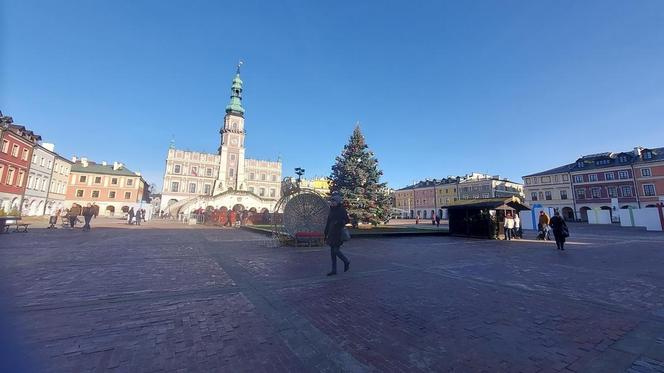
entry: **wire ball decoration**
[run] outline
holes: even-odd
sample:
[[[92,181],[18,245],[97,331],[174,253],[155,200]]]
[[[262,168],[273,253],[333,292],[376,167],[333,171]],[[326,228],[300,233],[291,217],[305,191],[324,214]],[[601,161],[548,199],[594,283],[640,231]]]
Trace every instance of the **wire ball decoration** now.
[[[300,187],[299,183],[294,182],[290,179],[286,178],[282,184],[282,190],[283,194],[275,206],[272,222],[272,228],[273,238],[277,240],[282,244],[292,244],[297,232],[318,232],[322,234],[324,231],[329,211],[329,206],[326,200],[318,193],[312,189]]]
[[[291,198],[285,206],[283,217],[285,230],[291,235],[295,235],[298,232],[312,232],[323,233],[327,219],[329,207],[326,201],[316,193],[306,192],[302,192]]]

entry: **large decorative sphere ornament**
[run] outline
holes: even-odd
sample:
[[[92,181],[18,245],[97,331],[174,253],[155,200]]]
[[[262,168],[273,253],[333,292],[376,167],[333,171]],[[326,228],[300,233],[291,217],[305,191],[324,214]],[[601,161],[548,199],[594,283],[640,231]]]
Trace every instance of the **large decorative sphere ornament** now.
[[[284,178],[282,185],[282,196],[277,203],[275,207],[272,219],[272,225],[273,237],[282,244],[292,244],[297,233],[323,233],[327,219],[329,208],[327,201],[322,196],[312,189],[302,188],[296,181],[291,178]]]
[[[304,192],[295,195],[287,202],[284,208],[283,219],[284,229],[292,236],[300,232],[324,232],[325,227],[329,210],[328,204],[318,193]]]

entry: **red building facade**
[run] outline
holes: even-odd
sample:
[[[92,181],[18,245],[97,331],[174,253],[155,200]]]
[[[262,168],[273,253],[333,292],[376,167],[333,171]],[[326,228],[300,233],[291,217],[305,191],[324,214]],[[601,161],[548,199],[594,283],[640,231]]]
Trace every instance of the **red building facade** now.
[[[22,202],[23,194],[24,194],[34,145],[40,140],[39,136],[28,130],[24,126],[16,125],[12,123],[11,117],[1,117],[2,119],[0,126],[0,207],[6,212],[16,209],[19,210]]]

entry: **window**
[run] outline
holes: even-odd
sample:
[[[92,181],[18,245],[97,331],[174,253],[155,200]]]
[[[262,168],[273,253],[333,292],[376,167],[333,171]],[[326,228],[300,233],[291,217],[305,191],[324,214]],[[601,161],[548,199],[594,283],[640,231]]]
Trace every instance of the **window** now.
[[[632,197],[632,188],[629,186],[624,186],[621,188],[623,197]]]
[[[560,190],[560,199],[562,200],[566,200],[568,199],[567,192],[566,190]]]
[[[538,194],[539,200],[544,200],[544,196],[543,192],[540,191]]]
[[[656,196],[656,193],[654,184],[645,184],[643,185],[644,195],[647,196]]]
[[[649,168],[642,168],[641,170],[641,174],[643,177],[647,177],[651,176],[651,169]]]
[[[48,163],[47,167],[49,168],[47,169],[52,169],[52,164],[53,166],[52,160],[49,160]]]
[[[552,200],[552,196],[551,191],[545,191],[545,199],[548,200]]]
[[[212,172],[212,168],[206,168],[206,176],[211,177],[213,176]]]
[[[235,154],[231,154],[230,157],[230,158],[233,162],[235,159]]]
[[[12,156],[17,157],[18,157],[19,151],[19,146],[15,144],[14,144],[12,148]]]
[[[24,186],[23,185],[23,183],[25,176],[25,172],[22,170],[20,170],[19,173],[19,177],[17,186],[20,187]]]
[[[131,199],[131,192],[126,192],[125,191],[124,198],[128,200],[129,199]]]
[[[45,160],[42,156],[40,159],[40,166],[43,167],[45,166]]]
[[[599,166],[603,165],[607,165],[610,164],[610,160],[606,159],[602,159],[604,160],[599,160],[594,163]]]
[[[37,155],[33,153],[32,158],[32,163],[36,163],[37,156],[35,156]]]
[[[95,177],[94,182],[96,184],[100,184],[102,182],[102,178],[100,176],[96,176],[98,177]]]
[[[116,197],[116,192],[114,191],[110,191],[109,194],[108,198],[109,197],[111,199],[115,199]]]
[[[254,187],[248,187],[248,191],[252,193],[254,193]]]
[[[585,189],[577,189],[576,191],[578,200],[579,199],[585,199],[586,197],[585,193]]]
[[[126,181],[126,185],[129,186],[133,186],[133,183],[134,179],[128,178]]]
[[[530,178],[526,178],[525,180],[525,184],[528,185],[531,183],[531,179]]]
[[[648,151],[644,153],[643,158],[646,159],[652,159],[653,154],[652,153],[651,151]]]
[[[551,180],[550,176],[543,176],[545,177],[541,177],[541,183],[550,183],[551,181]]]
[[[277,178],[276,175],[271,175],[271,181],[276,182]]]
[[[83,175],[79,176],[79,182],[81,183],[85,183],[87,180],[87,176]]]
[[[598,181],[598,179],[597,174],[589,174],[588,177],[590,182],[594,182]]]
[[[275,197],[276,195],[276,190],[273,188],[271,188],[270,191],[270,197]]]
[[[171,192],[178,192],[179,190],[179,182],[174,182],[176,181],[172,182],[171,183]]]
[[[618,171],[619,180],[620,179],[628,179],[629,177],[629,175],[628,171],[624,170],[622,171]]]
[[[266,180],[266,174],[262,173],[261,176],[261,180],[264,181]]]
[[[261,196],[261,197],[265,195],[265,188],[260,188],[259,191],[259,196]]]
[[[628,160],[627,156],[623,156],[625,155],[621,156],[618,159],[620,163],[626,163]]]
[[[569,179],[568,175],[564,174],[563,176],[562,174],[562,180],[564,181],[568,181]]]
[[[249,179],[252,180],[256,179],[255,178],[255,174],[254,173],[250,173],[249,175]]]
[[[209,184],[205,184],[204,187],[204,194],[209,195],[211,194],[211,185]]]
[[[22,159],[26,161],[28,160],[29,151],[26,147],[25,149],[24,147],[22,155]]]
[[[591,188],[591,198],[601,198],[601,192],[600,188]]]
[[[93,190],[91,196],[93,198],[99,198],[99,193],[101,193],[97,190]]]
[[[181,172],[181,165],[174,165],[173,170],[174,173],[176,174],[180,174]]]
[[[609,187],[607,188],[608,196],[611,198],[617,198],[618,196],[617,188],[615,187]]]
[[[582,161],[578,161],[576,165],[578,166],[576,167],[583,168],[584,166],[584,162]]]
[[[9,166],[7,176],[5,182],[6,184],[11,185],[13,182],[14,177],[15,169]]]
[[[111,185],[117,185],[118,183],[118,178],[111,178]]]
[[[614,180],[615,178],[615,174],[612,172],[606,172],[605,175],[605,180]]]
[[[9,148],[9,141],[7,140],[3,140],[2,147],[2,152],[7,153]]]
[[[554,182],[557,182],[555,183],[559,182],[559,177],[560,176],[556,175],[554,177]]]
[[[232,177],[234,176],[234,170],[235,169],[231,168],[229,170],[229,176]]]
[[[84,196],[84,191],[79,189],[77,190],[76,191],[76,197],[81,198]]]
[[[189,193],[196,193],[196,184],[194,183],[189,183]]]
[[[199,176],[197,174],[197,167],[193,166],[190,169],[190,171],[191,175],[195,176]]]
[[[583,181],[583,176],[581,175],[574,175],[574,182],[577,183],[582,183]]]

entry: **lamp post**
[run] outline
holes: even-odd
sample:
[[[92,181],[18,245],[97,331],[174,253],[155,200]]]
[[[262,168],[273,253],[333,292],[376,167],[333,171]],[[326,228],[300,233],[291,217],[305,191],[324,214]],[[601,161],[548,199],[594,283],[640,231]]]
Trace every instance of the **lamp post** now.
[[[305,173],[305,169],[298,167],[296,168],[295,169],[295,174],[298,176],[297,181],[298,187],[300,184],[302,175]]]

